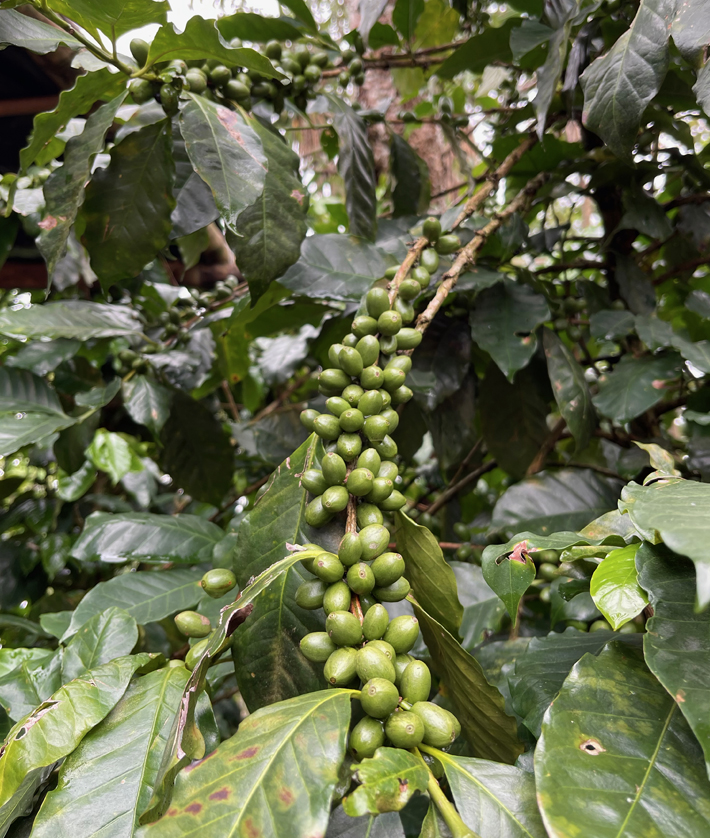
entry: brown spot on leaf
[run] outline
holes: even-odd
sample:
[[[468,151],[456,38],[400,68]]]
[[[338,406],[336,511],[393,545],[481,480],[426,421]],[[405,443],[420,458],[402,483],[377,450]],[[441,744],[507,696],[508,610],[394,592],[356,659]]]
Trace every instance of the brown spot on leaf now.
[[[230,761],[239,761],[252,758],[259,752],[261,746],[251,746],[233,757],[232,757]]]
[[[296,798],[290,788],[285,787],[280,790],[278,795],[280,800],[284,803],[285,806],[289,806],[293,804]]]
[[[583,741],[579,746],[582,751],[590,755],[598,755],[606,751],[598,740],[589,738]]]
[[[178,809],[176,808],[172,808],[168,810],[167,815],[169,817],[173,817],[177,815],[178,813]]]
[[[407,778],[403,779],[399,778],[399,789],[401,794],[404,794],[407,790],[408,786],[408,782]]]
[[[508,557],[509,560],[518,562],[526,565],[526,563],[528,552],[528,543],[526,539],[516,545]]]
[[[194,802],[190,804],[184,809],[185,813],[194,814],[199,814],[203,807],[199,802]]]
[[[231,792],[228,787],[224,787],[209,795],[209,800],[216,800],[214,801],[226,800],[229,796]]]
[[[299,204],[299,205],[303,205],[304,197],[305,199],[305,193],[298,189],[294,189],[291,193],[291,198],[295,199]]]
[[[43,220],[38,223],[38,226],[42,229],[48,231],[53,229],[57,226],[58,222],[57,218],[51,215],[47,215]]]
[[[685,703],[685,694],[684,690],[679,690],[676,695],[675,699],[677,703]]]
[[[262,834],[261,830],[256,826],[251,818],[247,818],[244,823],[243,834],[246,838],[259,838]]]

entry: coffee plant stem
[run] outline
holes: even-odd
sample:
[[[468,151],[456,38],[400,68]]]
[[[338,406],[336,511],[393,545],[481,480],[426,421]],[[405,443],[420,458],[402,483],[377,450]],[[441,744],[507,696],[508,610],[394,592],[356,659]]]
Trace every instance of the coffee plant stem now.
[[[427,790],[432,801],[440,813],[450,831],[453,838],[481,838],[478,834],[465,825],[459,814],[443,792],[429,765],[424,761],[419,749],[415,748],[411,750],[426,765],[428,776]],[[438,754],[437,749],[421,746],[423,750],[435,756]]]

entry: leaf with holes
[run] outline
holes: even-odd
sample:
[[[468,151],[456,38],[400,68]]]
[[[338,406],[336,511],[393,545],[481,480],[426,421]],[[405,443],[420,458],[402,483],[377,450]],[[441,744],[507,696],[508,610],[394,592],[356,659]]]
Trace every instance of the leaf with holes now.
[[[710,831],[710,796],[707,791],[707,778],[701,749],[676,704],[646,667],[641,653],[611,642],[598,656],[586,655],[573,667],[559,694],[546,713],[535,755],[535,772],[540,810],[550,838],[565,838],[573,833],[608,838],[655,835],[702,835]]]
[[[483,551],[482,562],[483,576],[488,585],[493,589],[503,602],[512,620],[516,623],[518,616],[518,607],[523,595],[535,578],[536,570],[533,560],[525,548],[528,544],[524,541],[508,556],[497,556],[497,545],[491,545]]]
[[[344,810],[351,817],[400,811],[417,791],[426,791],[428,780],[428,772],[422,761],[405,750],[385,747],[379,747],[372,758],[364,759],[358,766],[355,775],[360,785],[342,801]]]
[[[638,583],[635,559],[639,544],[635,543],[609,553],[597,567],[591,577],[590,592],[596,605],[615,631],[642,612],[648,603],[647,596]]]

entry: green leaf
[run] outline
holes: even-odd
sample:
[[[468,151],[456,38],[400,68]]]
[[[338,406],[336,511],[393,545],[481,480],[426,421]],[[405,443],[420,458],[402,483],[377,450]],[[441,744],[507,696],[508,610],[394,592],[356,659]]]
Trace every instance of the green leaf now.
[[[280,278],[280,284],[297,294],[308,298],[350,302],[359,302],[363,295],[384,273],[386,265],[379,250],[374,245],[337,234],[315,234],[304,239],[299,260]]]
[[[591,577],[590,592],[596,605],[615,631],[642,612],[649,602],[638,582],[635,559],[639,544],[635,543],[609,553],[597,567]]]
[[[359,31],[365,44],[369,44],[369,34],[372,27],[377,21],[382,14],[387,4],[387,0],[360,0],[359,6],[360,16],[360,22],[358,26]]]
[[[535,19],[524,19],[521,25],[512,30],[510,37],[510,45],[513,58],[516,63],[536,47],[547,42],[553,37],[555,30]]]
[[[422,823],[421,832],[419,838],[451,838],[451,833],[436,806],[430,802],[429,807]]]
[[[424,0],[396,0],[392,14],[392,20],[393,24],[405,40],[410,41],[413,39],[419,18],[424,10]]]
[[[128,135],[112,149],[109,167],[95,171],[87,189],[83,213],[87,224],[83,239],[89,253],[92,267],[105,289],[118,282],[134,277],[167,244],[172,226],[171,213],[175,203],[172,194],[174,171],[170,125],[167,120],[161,120]]]
[[[561,688],[571,669],[585,654],[598,655],[610,640],[617,639],[632,645],[637,644],[640,639],[638,635],[619,635],[608,631],[582,632],[568,626],[562,633],[552,632],[544,637],[533,637],[524,652],[515,659],[512,670],[508,672],[507,679],[513,708],[533,735],[539,739],[544,714]]]
[[[482,73],[487,66],[499,61],[507,63],[512,61],[512,55],[510,47],[511,34],[515,27],[520,25],[520,19],[508,19],[500,28],[486,27],[483,33],[474,36],[465,41],[452,55],[448,57],[437,71],[439,77],[445,79],[451,79],[459,73],[467,70],[476,73]]]
[[[211,189],[218,208],[227,226],[233,233],[237,233],[238,216],[256,202],[263,192],[267,172],[268,162],[260,138],[241,113],[213,103],[199,96],[192,96],[181,112],[180,125],[190,159],[195,170]]]
[[[467,652],[445,628],[425,612],[412,597],[415,613],[421,625],[422,635],[431,655],[435,669],[447,688],[447,694],[453,703],[465,736],[478,755],[512,764],[523,749],[517,737],[515,720],[505,713],[503,697],[498,690],[487,682],[480,664]]]
[[[673,228],[662,205],[641,186],[635,185],[624,191],[622,198],[625,212],[619,225],[619,229],[634,229],[654,239],[665,239],[673,233]]]
[[[27,662],[31,665],[46,662],[48,658],[52,657],[54,653],[52,650],[39,648],[2,648],[0,651],[0,679],[18,669],[23,663]]]
[[[328,828],[325,838],[405,838],[401,820],[397,813],[387,813],[378,816],[366,815],[359,818],[353,818],[346,814],[342,806],[340,806],[332,812],[328,824]]]
[[[661,399],[665,382],[676,377],[679,373],[679,360],[675,355],[659,356],[646,356],[638,357],[624,356],[611,373],[601,379],[599,393],[593,397],[594,406],[605,416],[619,423],[628,422],[645,412]]]
[[[503,622],[506,609],[499,598],[485,582],[480,568],[467,562],[452,562],[451,565],[456,575],[459,596],[464,608],[463,615],[460,626],[461,642],[463,647],[470,652],[488,637],[500,630]]]
[[[488,352],[509,381],[513,380],[514,373],[528,364],[538,344],[534,331],[539,324],[549,319],[550,315],[546,300],[528,286],[506,280],[480,292],[476,300],[474,309],[470,316],[471,333],[474,340],[481,348]]]
[[[19,227],[19,218],[14,214],[8,217],[0,217],[0,269],[4,265],[15,243]]]
[[[281,0],[280,5],[284,6],[292,12],[298,20],[305,24],[307,28],[314,32],[318,31],[317,25],[313,16],[304,0]]]
[[[82,45],[72,36],[65,33],[60,29],[50,24],[37,20],[13,10],[0,10],[0,50],[9,45],[15,46],[40,54],[44,54],[56,51],[60,44],[73,49],[80,49]]]
[[[157,434],[161,429],[167,420],[170,410],[171,395],[169,391],[152,378],[142,375],[136,375],[129,381],[123,382],[124,407],[134,421],[148,428]]]
[[[486,760],[462,757],[436,751],[436,757],[444,767],[456,805],[466,825],[483,836],[495,830],[496,834],[510,838],[546,838],[546,833],[537,807],[534,775],[516,767]]]
[[[96,615],[100,615],[111,607],[122,609],[141,625],[157,621],[183,610],[193,608],[203,595],[199,582],[203,572],[198,569],[172,569],[159,571],[141,571],[124,573],[93,586],[72,613],[71,621],[62,638],[64,642]],[[170,521],[177,520],[166,516],[153,516]],[[164,538],[168,533],[160,533]],[[195,517],[196,522],[203,520]],[[132,526],[126,522],[125,527]]]
[[[289,40],[296,41],[302,37],[301,31],[283,18],[269,18],[258,14],[246,12],[239,13],[219,18],[217,22],[217,27],[223,38],[228,41],[234,38],[258,43],[262,43],[272,40],[285,41]]]
[[[710,61],[698,73],[697,81],[693,88],[697,98],[698,103],[705,113],[710,115]]]
[[[239,235],[229,237],[239,269],[248,282],[252,301],[256,301],[266,290],[271,282],[279,277],[298,260],[302,242],[306,234],[306,215],[308,207],[308,195],[298,176],[300,159],[277,133],[261,124],[258,119],[248,118],[247,123],[261,141],[268,168],[262,193],[253,204],[240,214],[236,224]]]
[[[535,578],[536,570],[533,560],[525,548],[527,542],[521,542],[522,549],[517,549],[509,556],[496,556],[496,547],[492,545],[486,548],[483,553],[482,562],[483,575],[486,582],[496,593],[504,603],[513,622],[517,622],[518,616],[518,607],[523,595]]]
[[[53,652],[47,657],[34,657],[22,662],[19,667],[0,678],[0,703],[12,720],[18,720],[29,714],[39,705],[53,694],[62,685],[61,672],[62,652]]]
[[[140,334],[142,327],[134,310],[125,306],[75,300],[66,300],[35,305],[13,311],[8,308],[0,311],[0,334],[15,338],[34,338],[39,339],[74,338],[80,340],[87,340],[94,337],[109,337],[125,335]]]
[[[102,721],[123,695],[134,673],[140,668],[149,664],[154,656],[141,654],[117,659],[94,670],[60,688],[45,702],[14,725],[0,750],[0,832],[5,833],[10,823],[25,812],[39,786],[54,763],[71,753],[89,731]]]
[[[350,691],[333,689],[304,695],[260,709],[242,721],[235,736],[221,743],[208,759],[179,775],[171,808],[161,820],[138,831],[136,838],[176,838],[198,830],[208,830],[211,838],[253,834],[271,838],[287,835],[291,838],[308,838],[325,833],[330,811],[331,799],[344,755],[350,714]]]
[[[393,27],[387,24],[376,22],[370,31],[369,38],[369,45],[372,50],[380,49],[385,46],[391,46],[400,47],[400,40]]]
[[[672,24],[671,35],[676,46],[685,59],[691,63],[696,64],[702,52],[703,47],[710,43],[710,2],[706,0],[689,0],[677,4],[676,14]]]
[[[233,449],[221,425],[209,409],[180,391],[174,391],[170,415],[161,432],[162,451],[161,466],[172,478],[175,484],[197,499],[217,505],[221,503],[232,482],[233,464]]]
[[[40,615],[40,624],[43,629],[58,639],[60,639],[66,630],[71,620],[73,611],[60,611],[58,612],[53,612]]]
[[[167,0],[50,0],[49,5],[55,11],[78,23],[90,32],[95,26],[110,37],[116,38],[132,30],[151,24],[165,24],[170,7]]]
[[[396,184],[392,190],[393,210],[393,217],[410,215],[414,213],[421,215],[427,212],[430,201],[431,188],[428,165],[403,138],[392,132],[390,158],[391,172]]]
[[[452,634],[456,637],[463,615],[463,608],[458,598],[456,577],[452,569],[445,560],[436,538],[428,528],[419,525],[402,512],[397,512],[395,516],[396,527],[394,538],[406,564],[405,575],[411,585],[414,594],[423,608]]]
[[[376,751],[374,757],[361,760],[354,775],[360,784],[355,790],[343,799],[343,808],[346,814],[354,817],[371,814],[400,811],[417,791],[425,792],[428,782],[428,771],[421,760],[406,750],[382,747]]]
[[[149,64],[177,59],[186,61],[216,59],[228,66],[239,66],[257,72],[267,78],[281,79],[285,77],[279,71],[275,70],[270,61],[256,50],[245,48],[230,48],[221,35],[214,21],[195,15],[187,21],[184,31],[179,33],[172,24],[166,23],[160,28],[151,43],[148,59]]]
[[[668,479],[644,487],[632,482],[622,490],[620,509],[628,513],[634,525],[645,540],[655,543],[662,541],[675,552],[688,557],[694,562],[696,570],[698,607],[703,608],[710,602],[710,556],[707,549],[710,525],[710,486],[693,481],[674,479]]]
[[[567,55],[573,20],[579,9],[579,0],[575,2],[560,4],[563,12],[555,22],[555,30],[548,42],[546,59],[543,65],[537,69],[537,92],[534,103],[537,119],[537,133],[540,140],[544,137],[546,126],[546,120],[550,105],[557,90]]]
[[[710,679],[706,665],[710,646],[710,610],[694,614],[695,596],[695,570],[690,562],[674,554],[663,545],[643,543],[636,556],[640,584],[648,593],[654,615],[648,620],[643,638],[645,659],[649,668],[677,703],[704,751],[706,767],[710,773],[710,731],[707,723],[710,704]]]
[[[669,58],[668,40],[671,20],[675,10],[675,0],[642,0],[632,24],[608,52],[591,63],[580,78],[584,93],[583,121],[587,128],[600,136],[609,148],[619,157],[630,161],[632,150],[643,112],[659,90],[666,74]]]
[[[323,616],[317,612],[304,610],[295,605],[296,588],[310,575],[297,563],[279,578],[259,599],[247,624],[236,634],[233,646],[236,672],[243,698],[250,710],[307,692],[319,689],[322,685],[322,665],[307,661],[300,652],[299,641],[307,632],[323,630]],[[235,554],[234,571],[241,587],[287,553],[287,544],[323,543],[322,532],[318,534],[305,523],[304,514],[308,495],[300,485],[299,476],[314,464],[318,437],[312,435],[274,473],[265,492],[240,526]]]
[[[586,655],[576,664],[544,719],[541,738],[535,752],[535,772],[540,810],[549,836],[559,838],[575,833],[603,838],[657,835],[701,835],[710,830],[710,796],[707,792],[707,778],[700,748],[675,704],[645,665],[640,654],[613,642],[597,657]]]
[[[96,433],[90,445],[86,450],[86,455],[96,468],[107,473],[115,486],[126,474],[132,471],[140,471],[144,468],[139,457],[129,445],[122,435],[99,428]]]
[[[223,539],[225,533],[215,524],[196,515],[180,514],[171,516],[139,512],[117,514],[97,512],[91,514],[87,519],[82,533],[72,549],[72,555],[80,561],[99,560],[109,562],[117,562],[137,560],[146,563],[162,563],[195,564],[210,561],[214,547]]]
[[[82,676],[86,672],[120,657],[130,654],[138,639],[137,621],[120,608],[110,607],[105,611],[90,618],[77,632],[65,648],[62,660],[62,680],[66,682]]]
[[[97,469],[87,459],[77,471],[70,475],[59,469],[57,476],[57,483],[56,490],[57,496],[66,501],[73,502],[77,500],[87,493],[94,483],[97,476]]]
[[[47,795],[36,818],[33,829],[34,838],[54,838],[63,834],[86,838],[90,835],[132,836],[139,815],[148,804],[160,763],[160,758],[171,719],[178,712],[183,689],[189,674],[183,666],[168,666],[140,678],[132,684],[108,716],[88,734],[60,768],[58,787]]]
[[[552,388],[559,410],[575,440],[577,452],[586,448],[596,424],[596,417],[590,392],[584,376],[584,372],[571,350],[563,343],[555,333],[548,329],[543,329],[543,344]]]
[[[516,532],[526,529],[541,535],[548,535],[560,530],[577,530],[616,506],[619,491],[616,484],[592,472],[579,469],[556,469],[524,479],[504,492],[494,508],[491,524],[492,528],[511,536]]]

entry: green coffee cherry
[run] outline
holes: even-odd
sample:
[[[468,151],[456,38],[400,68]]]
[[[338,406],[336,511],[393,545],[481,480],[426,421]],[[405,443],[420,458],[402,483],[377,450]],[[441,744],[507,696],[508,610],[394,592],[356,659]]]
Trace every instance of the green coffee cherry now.
[[[432,217],[428,217],[424,222],[422,228],[423,237],[424,235],[430,243],[436,243],[441,234],[441,224],[438,218]]]
[[[608,631],[612,631],[612,627],[607,621],[603,619],[599,619],[591,623],[589,627],[589,631],[590,633],[603,630]]]
[[[394,306],[395,311],[400,315],[403,324],[410,324],[414,319],[416,314],[412,304],[398,297],[395,301]]]
[[[339,396],[334,396],[326,399],[326,405],[329,411],[335,416],[339,417],[347,410],[351,408],[348,402]]]
[[[296,590],[295,599],[297,605],[306,610],[316,610],[323,606],[325,592],[328,588],[328,584],[320,579],[303,581]]]
[[[342,340],[342,344],[346,347],[355,348],[358,342],[358,338],[353,334],[347,334]]]
[[[370,716],[366,716],[358,722],[350,733],[349,742],[349,748],[354,758],[360,761],[364,759],[373,757],[378,748],[384,744],[385,738],[383,722]]]
[[[350,407],[358,407],[358,402],[364,393],[364,389],[358,385],[355,384],[351,384],[342,391],[342,398],[347,401]]]
[[[232,571],[225,568],[215,568],[206,572],[203,576],[200,584],[203,590],[211,597],[216,599],[225,595],[234,589],[238,583],[235,575]]]
[[[380,415],[388,421],[388,434],[391,435],[396,430],[399,425],[399,415],[393,408],[385,408]]]
[[[367,503],[362,503],[358,505],[356,512],[357,524],[361,530],[372,525],[382,525],[384,518],[382,511],[375,505]]]
[[[348,585],[343,581],[339,581],[329,586],[325,592],[322,603],[325,613],[329,614],[336,611],[349,611],[351,604],[351,591]]]
[[[177,629],[184,635],[191,638],[203,638],[210,634],[212,627],[209,618],[194,611],[183,611],[176,615],[174,619]]]
[[[369,565],[363,562],[359,562],[348,569],[347,576],[347,583],[350,588],[355,594],[362,595],[369,594],[375,586],[375,578],[372,570]]]
[[[425,730],[422,719],[413,712],[398,710],[389,716],[385,724],[385,732],[387,737],[395,747],[410,749],[418,746],[424,738]]]
[[[352,331],[358,338],[362,338],[366,336],[374,336],[378,331],[376,319],[366,315],[362,315],[354,318],[352,325]]]
[[[407,403],[413,396],[413,392],[408,386],[402,386],[396,390],[391,394],[392,398],[392,404],[396,406]]]
[[[331,584],[342,579],[344,573],[344,569],[342,564],[337,556],[331,553],[324,552],[315,557],[312,563],[312,573],[325,582]]]
[[[323,476],[328,485],[341,485],[344,483],[347,471],[347,467],[343,458],[333,452],[329,452],[322,458],[321,465]]]
[[[390,496],[394,488],[392,481],[386,478],[375,478],[372,484],[372,489],[366,496],[367,501],[374,504],[380,504]]]
[[[424,662],[414,660],[410,663],[404,671],[399,684],[400,693],[404,700],[412,704],[422,701],[427,701],[431,691],[431,674],[429,668]]]
[[[564,622],[566,626],[574,628],[581,632],[588,632],[588,626],[586,622],[578,620],[568,620]]]
[[[397,456],[398,448],[392,437],[386,434],[383,440],[372,440],[372,444],[382,458],[389,460],[393,459]],[[383,417],[377,417],[381,418],[386,422],[388,421]]]
[[[380,344],[376,337],[372,335],[367,335],[359,339],[356,348],[362,358],[364,368],[370,366],[378,360],[380,352]],[[375,321],[375,329],[378,328]]]
[[[406,378],[406,373],[402,370],[394,368],[392,369],[385,369],[383,376],[383,385],[385,390],[391,393],[392,392],[405,384]]]
[[[387,279],[393,279],[396,275],[399,269],[400,265],[396,265],[394,266],[388,267],[385,271],[384,277]]]
[[[397,350],[396,334],[392,336],[380,336],[380,350],[383,355],[393,355]]]
[[[384,335],[389,336],[396,335],[400,330],[402,326],[402,316],[398,311],[390,310],[380,314],[377,322],[379,332]]]
[[[363,617],[367,614],[370,609],[378,603],[371,594],[364,594],[359,596],[360,606]]]
[[[301,475],[301,484],[309,493],[316,495],[321,495],[327,489],[329,484],[325,479],[322,472],[316,469],[309,469]]]
[[[401,679],[407,667],[415,660],[411,655],[405,653],[403,654],[397,654],[394,661],[395,671],[396,674],[395,679],[395,684],[399,687],[401,693]]]
[[[391,493],[385,500],[381,501],[379,505],[381,510],[386,511],[397,511],[406,505],[407,501],[406,497],[402,493],[395,489]]]
[[[410,590],[410,585],[404,576],[387,587],[376,587],[373,591],[373,595],[379,600],[383,602],[399,602],[406,598]]]
[[[144,79],[132,79],[128,85],[128,89],[136,104],[142,104],[154,98],[153,89],[151,83]]]
[[[192,671],[202,657],[209,643],[209,638],[204,638],[190,648],[185,657],[185,666],[188,670]]]
[[[320,373],[318,381],[320,386],[333,392],[334,395],[343,389],[351,383],[350,378],[343,370],[335,368],[329,368],[324,370]]]
[[[386,587],[399,579],[405,571],[405,563],[403,558],[399,553],[393,552],[388,552],[382,554],[376,558],[372,564],[372,571],[376,581],[377,587]]]
[[[356,468],[349,475],[346,483],[348,492],[357,497],[363,497],[371,491],[374,479],[374,475],[368,469],[362,468]]]
[[[379,471],[381,467],[381,458],[373,448],[366,448],[358,458],[357,463],[357,468],[365,468],[379,476]]]
[[[422,253],[420,257],[420,266],[426,269],[429,274],[434,274],[438,268],[439,264],[439,255],[434,248],[426,248]]]
[[[332,686],[345,686],[356,676],[356,664],[357,650],[351,647],[337,648],[328,658],[324,667],[324,676],[327,682]]]
[[[368,292],[366,296],[366,305],[369,316],[376,320],[390,308],[389,295],[385,289],[381,287],[373,287]]]
[[[359,376],[363,369],[363,364],[362,357],[356,349],[349,347],[341,347],[339,355],[339,360],[341,368],[349,375],[354,376]]]
[[[308,430],[312,432],[314,429],[314,423],[316,418],[320,415],[318,411],[313,409],[306,409],[301,412],[300,416],[300,420],[303,426]]]
[[[362,640],[362,628],[358,618],[348,611],[333,611],[326,617],[326,631],[337,646],[347,646],[352,647],[360,644]]]
[[[461,728],[457,718],[453,714],[441,707],[428,701],[420,701],[412,705],[411,712],[417,715],[422,720],[424,727],[424,735],[422,741],[427,745],[438,748],[448,747],[460,734]]]
[[[322,494],[322,503],[325,508],[334,513],[339,512],[345,509],[348,503],[349,497],[348,490],[343,486],[331,486]]]
[[[380,650],[385,653],[392,662],[394,662],[396,657],[396,653],[391,645],[385,641],[381,639],[377,639],[372,641],[368,645],[371,647],[376,648]]]
[[[423,266],[421,265],[414,268],[411,273],[411,278],[418,283],[420,290],[426,289],[430,283],[430,272]]]
[[[386,365],[385,369],[399,369],[407,373],[411,372],[412,366],[412,362],[411,357],[404,355],[393,357]]]
[[[389,543],[390,533],[383,525],[370,525],[362,529],[359,534],[362,547],[362,557],[363,561],[370,561],[374,559],[385,551]]]
[[[398,289],[398,293],[401,298],[406,301],[412,301],[418,296],[421,290],[420,284],[414,279],[409,278],[404,280],[403,280]]]
[[[145,40],[138,38],[133,38],[130,42],[129,47],[130,51],[138,66],[142,68],[147,62],[150,46]]]
[[[300,648],[302,653],[306,659],[313,662],[324,663],[334,653],[337,648],[326,632],[313,632],[304,636],[300,642]]]
[[[233,101],[242,102],[250,98],[250,87],[234,79],[227,81],[223,88],[223,93],[225,97]]]
[[[388,478],[394,482],[397,478],[399,474],[399,470],[397,464],[391,461],[383,461],[380,466],[377,472],[377,477],[384,477]]]
[[[336,445],[336,452],[345,462],[349,463],[359,456],[362,449],[362,440],[358,433],[343,433],[338,438]]]
[[[163,84],[160,88],[159,94],[160,102],[164,112],[168,116],[173,116],[178,112],[179,106],[179,97],[177,91],[169,84]]]
[[[455,234],[448,234],[439,237],[435,247],[437,252],[442,255],[447,255],[452,253],[461,248],[461,242],[459,236]]]
[[[231,70],[227,67],[221,64],[209,70],[209,75],[210,79],[216,86],[222,86],[232,79]]]
[[[409,652],[415,643],[419,635],[419,624],[416,617],[407,615],[403,615],[391,621],[383,639],[390,644],[398,654]]]
[[[376,390],[380,388],[384,381],[384,371],[378,366],[374,364],[365,368],[360,376],[360,384],[367,390]]]
[[[359,561],[362,554],[362,545],[359,537],[357,533],[349,532],[342,537],[338,551],[338,556],[344,567],[350,567],[354,565]]]
[[[364,423],[364,417],[361,411],[356,408],[348,408],[339,416],[340,425],[343,430],[349,433],[353,433],[359,431],[362,427]]]
[[[358,408],[366,417],[378,415],[384,407],[382,393],[378,390],[371,390],[363,392],[358,402]]]
[[[332,518],[332,513],[322,505],[322,495],[315,498],[307,505],[304,517],[307,523],[312,527],[319,528],[325,525]]]
[[[389,623],[389,616],[385,607],[377,602],[365,615],[362,628],[364,637],[368,641],[378,640],[382,638],[386,630]]]
[[[370,442],[381,442],[387,435],[389,428],[389,424],[386,418],[379,415],[373,415],[365,419],[363,426],[363,432]]]
[[[538,577],[547,581],[553,581],[559,574],[559,569],[557,565],[546,563],[542,563],[537,569],[537,577]]]
[[[361,690],[360,699],[363,710],[371,717],[383,719],[390,715],[396,708],[399,702],[399,693],[393,682],[380,678],[374,678],[367,682]]]
[[[326,414],[320,414],[313,422],[315,432],[323,439],[332,441],[337,439],[341,431],[338,418],[334,416]]]
[[[344,347],[341,343],[336,343],[331,345],[328,349],[327,355],[331,367],[343,369],[342,368],[339,357],[339,353]]]
[[[413,328],[404,328],[398,333],[397,337],[398,349],[402,350],[415,349],[421,342],[422,338],[422,334]]]
[[[369,644],[359,649],[357,653],[356,668],[357,675],[364,684],[374,678],[381,678],[394,683],[395,677],[395,669],[393,663],[385,653]]]

